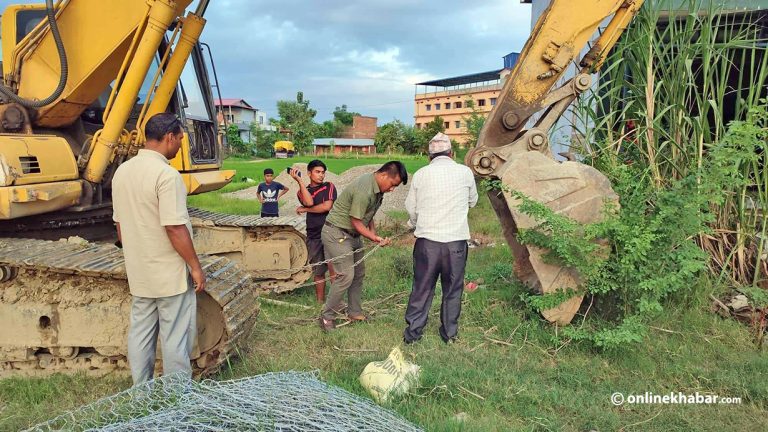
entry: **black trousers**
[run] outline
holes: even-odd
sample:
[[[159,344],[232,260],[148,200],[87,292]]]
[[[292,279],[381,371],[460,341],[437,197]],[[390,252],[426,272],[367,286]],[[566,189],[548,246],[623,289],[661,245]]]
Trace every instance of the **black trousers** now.
[[[435,293],[436,281],[440,277],[442,289],[442,299],[440,311],[441,326],[439,330],[441,338],[445,341],[455,338],[458,332],[458,322],[461,311],[461,305],[468,248],[466,240],[444,243],[418,238],[413,250],[414,272],[414,281],[405,316],[407,327],[404,332],[404,339],[410,342],[421,338],[428,319],[429,310]]]

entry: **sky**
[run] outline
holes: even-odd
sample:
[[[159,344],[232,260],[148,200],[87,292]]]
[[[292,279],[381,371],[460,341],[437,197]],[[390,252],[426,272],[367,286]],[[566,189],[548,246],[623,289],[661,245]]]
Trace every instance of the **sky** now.
[[[311,106],[318,111],[317,121],[327,120],[336,106],[346,104],[349,110],[377,117],[379,125],[397,119],[413,124],[414,83],[424,81],[502,68],[502,55],[521,50],[530,31],[531,6],[515,0],[434,0],[428,1],[406,0],[319,0],[212,0],[205,15],[207,23],[201,39],[212,47],[222,98],[243,98],[253,106],[267,112],[268,117],[277,117],[276,100],[295,100],[296,92],[303,91]],[[11,3],[34,3],[38,2],[0,0],[2,8]]]

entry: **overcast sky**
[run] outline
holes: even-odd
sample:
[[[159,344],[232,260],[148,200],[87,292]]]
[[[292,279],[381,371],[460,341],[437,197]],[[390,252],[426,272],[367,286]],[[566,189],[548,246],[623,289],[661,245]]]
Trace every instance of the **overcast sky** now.
[[[347,104],[350,110],[378,117],[380,125],[397,118],[412,125],[414,83],[422,81],[502,68],[502,56],[513,51],[520,51],[530,31],[530,5],[523,5],[517,0],[436,0],[426,1],[404,0],[322,0],[212,0],[206,15],[208,22],[201,39],[212,47],[223,98],[244,98],[252,105],[276,117],[276,100],[293,98],[300,89],[318,112],[317,121],[327,120],[336,105]],[[0,0],[0,5],[37,2]]]

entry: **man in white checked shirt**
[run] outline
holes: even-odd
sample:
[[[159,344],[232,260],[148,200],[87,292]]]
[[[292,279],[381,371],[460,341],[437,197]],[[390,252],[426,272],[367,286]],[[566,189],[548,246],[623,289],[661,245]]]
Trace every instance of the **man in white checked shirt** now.
[[[411,187],[405,202],[417,239],[413,252],[414,268],[414,281],[405,316],[407,327],[404,332],[404,342],[408,344],[420,339],[426,325],[438,275],[441,281],[442,291],[440,337],[447,343],[452,342],[457,336],[468,248],[467,242],[469,238],[468,209],[476,205],[478,197],[474,176],[469,168],[453,161],[450,138],[439,132],[429,143],[430,164],[414,173]]]

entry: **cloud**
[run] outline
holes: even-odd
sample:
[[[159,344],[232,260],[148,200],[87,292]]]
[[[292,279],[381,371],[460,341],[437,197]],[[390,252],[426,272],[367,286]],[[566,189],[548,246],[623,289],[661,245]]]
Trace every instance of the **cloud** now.
[[[215,43],[214,50],[226,50],[226,71],[222,88],[231,97],[244,97],[274,115],[274,100],[293,98],[297,90],[302,90],[319,112],[318,120],[327,119],[335,106],[346,104],[353,110],[381,118],[380,123],[396,118],[412,123],[414,83],[430,79],[453,76],[500,68],[502,55],[521,49],[530,30],[530,7],[506,0],[491,0],[480,2],[445,1],[440,3],[399,0],[355,2],[328,0],[321,3],[292,0],[279,2],[232,0],[223,8],[209,11],[209,24],[203,37]],[[235,36],[244,26],[248,28],[237,47],[229,46],[224,40]],[[251,81],[236,70],[238,64],[250,65]]]
[[[212,0],[206,12],[207,24],[201,40],[211,44],[223,97],[243,98],[272,116],[276,116],[276,100],[293,99],[297,91],[302,91],[318,111],[318,121],[329,118],[334,107],[347,104],[349,109],[381,118],[379,124],[397,118],[412,124],[414,83],[427,80],[501,68],[503,55],[521,49],[530,31],[530,5],[522,5],[515,0],[460,1],[372,0],[352,2],[345,0],[308,1],[304,0]],[[2,7],[12,2],[0,0]]]

